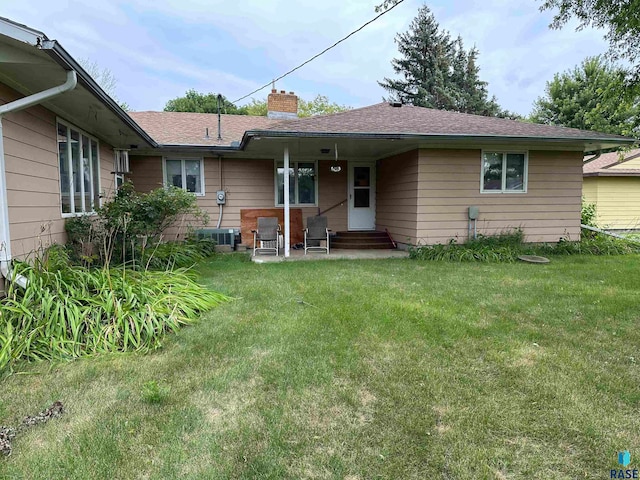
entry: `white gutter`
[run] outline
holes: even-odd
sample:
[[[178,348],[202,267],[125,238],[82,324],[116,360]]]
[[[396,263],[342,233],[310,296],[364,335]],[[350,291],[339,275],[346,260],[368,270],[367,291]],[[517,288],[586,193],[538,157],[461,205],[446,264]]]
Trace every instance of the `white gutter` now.
[[[12,257],[11,250],[9,214],[7,199],[7,191],[5,161],[4,146],[4,138],[2,120],[4,115],[33,106],[53,97],[75,88],[77,84],[77,80],[76,71],[67,71],[67,81],[63,84],[0,106],[0,272],[4,278],[17,284],[22,288],[26,288],[28,281],[24,276],[12,274],[11,263]]]

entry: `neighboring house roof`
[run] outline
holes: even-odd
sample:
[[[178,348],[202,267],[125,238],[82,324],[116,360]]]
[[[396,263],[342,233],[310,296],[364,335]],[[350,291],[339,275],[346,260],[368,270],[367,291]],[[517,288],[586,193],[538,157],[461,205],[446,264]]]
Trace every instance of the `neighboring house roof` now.
[[[606,139],[630,142],[628,137],[556,126],[536,124],[513,120],[418,107],[409,105],[395,106],[389,103],[384,102],[370,106],[329,115],[289,120],[266,129],[272,131],[309,133],[314,132],[345,133],[399,134],[425,136],[503,137],[515,137],[535,139],[602,140]]]
[[[598,158],[592,161],[589,161],[583,165],[583,176],[640,176],[640,149],[634,149],[627,152],[622,152],[622,160],[621,153],[617,151],[603,154]]]
[[[233,142],[239,142],[247,130],[268,128],[273,125],[283,121],[260,116],[235,115],[221,114],[221,134],[222,140],[218,140],[218,115],[206,113],[168,112],[145,111],[143,112],[129,112],[130,116],[157,142],[164,145],[210,145],[214,146],[229,145]],[[206,138],[206,129],[208,129],[208,138]]]

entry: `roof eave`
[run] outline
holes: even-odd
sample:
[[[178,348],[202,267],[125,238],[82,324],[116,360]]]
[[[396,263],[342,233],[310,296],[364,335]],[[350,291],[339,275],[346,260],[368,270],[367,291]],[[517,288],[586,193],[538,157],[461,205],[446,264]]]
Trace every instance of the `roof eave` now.
[[[203,150],[223,153],[226,152],[237,152],[241,150],[240,146],[222,145],[193,144],[158,144],[157,148],[161,150],[178,149],[184,150],[203,151]]]
[[[640,171],[638,172],[589,172],[583,173],[583,177],[636,177],[640,176]]]
[[[617,145],[630,145],[636,143],[636,139],[625,137],[595,137],[591,138],[571,137],[549,137],[505,135],[459,134],[428,134],[404,133],[358,132],[310,132],[288,131],[258,130],[245,131],[240,145],[243,150],[251,139],[257,137],[286,138],[343,138],[366,139],[397,140],[423,140],[454,141],[464,139],[474,139],[490,141],[515,140],[522,142],[567,143],[585,144],[590,143],[603,143]],[[601,150],[603,147],[598,147],[587,152]]]
[[[76,60],[74,60],[58,42],[54,40],[44,40],[42,44],[41,48],[57,63],[65,69],[76,71],[79,83],[96,97],[124,123],[145,141],[150,146],[156,148],[159,144],[130,117],[91,77]]]

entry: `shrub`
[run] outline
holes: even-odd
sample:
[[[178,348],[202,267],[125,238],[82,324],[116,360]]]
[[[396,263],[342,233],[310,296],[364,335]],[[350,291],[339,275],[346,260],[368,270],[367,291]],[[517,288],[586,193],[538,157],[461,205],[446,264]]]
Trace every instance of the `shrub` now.
[[[204,259],[214,254],[216,242],[208,238],[201,239],[189,238],[183,242],[176,242],[158,243],[153,249],[149,248],[143,249],[140,254],[140,263],[146,268],[157,269],[168,269],[189,267],[199,260]]]
[[[105,352],[146,351],[159,347],[165,332],[175,331],[182,325],[194,322],[201,313],[227,300],[226,296],[206,289],[198,284],[190,273],[182,268],[171,271],[136,271],[125,268],[88,268],[71,265],[63,248],[51,248],[43,258],[32,263],[18,262],[14,268],[15,275],[24,275],[30,282],[25,290],[10,284],[6,299],[0,304],[0,370],[19,360],[34,360],[77,357]]]
[[[464,244],[457,244],[455,240],[451,239],[448,244],[439,244],[431,246],[420,246],[409,248],[410,258],[425,260],[440,260],[461,262],[465,261],[474,262],[514,262],[521,251],[524,239],[523,231],[518,228],[511,231],[506,231],[494,236],[486,236],[480,235],[476,238]]]
[[[421,260],[484,262],[515,262],[519,255],[571,255],[576,254],[599,255],[618,255],[636,253],[640,253],[640,244],[593,232],[588,232],[594,235],[584,235],[578,243],[564,239],[554,244],[525,244],[522,229],[517,229],[510,232],[504,232],[493,237],[480,236],[476,239],[465,244],[457,244],[453,239],[447,244],[441,244],[430,246],[417,246],[410,249],[410,258]]]
[[[583,196],[582,202],[581,213],[581,224],[593,227],[598,227],[597,221],[597,214],[596,205],[593,203],[587,203]]]
[[[98,209],[96,217],[82,216],[68,219],[65,227],[69,237],[69,244],[72,259],[85,265],[93,264],[98,259],[103,264],[111,264],[130,263],[133,267],[143,264],[145,250],[154,250],[163,240],[162,235],[166,228],[175,223],[181,218],[206,224],[209,216],[198,207],[195,195],[178,188],[159,188],[147,193],[136,192],[131,182],[127,182],[118,191],[114,199]]]

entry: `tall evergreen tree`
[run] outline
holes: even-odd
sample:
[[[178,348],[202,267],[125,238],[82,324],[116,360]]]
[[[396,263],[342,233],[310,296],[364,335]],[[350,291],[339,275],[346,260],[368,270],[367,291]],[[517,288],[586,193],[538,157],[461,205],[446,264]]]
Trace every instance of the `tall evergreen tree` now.
[[[395,39],[401,58],[396,58],[391,61],[394,71],[401,77],[395,79],[385,78],[378,84],[391,94],[390,99],[419,106],[492,116],[501,113],[495,98],[488,99],[487,83],[479,79],[479,68],[477,64],[478,51],[475,47],[466,52],[461,37],[452,40],[447,30],[441,30],[434,16],[426,5],[423,5],[411,23],[408,31],[397,35]]]

